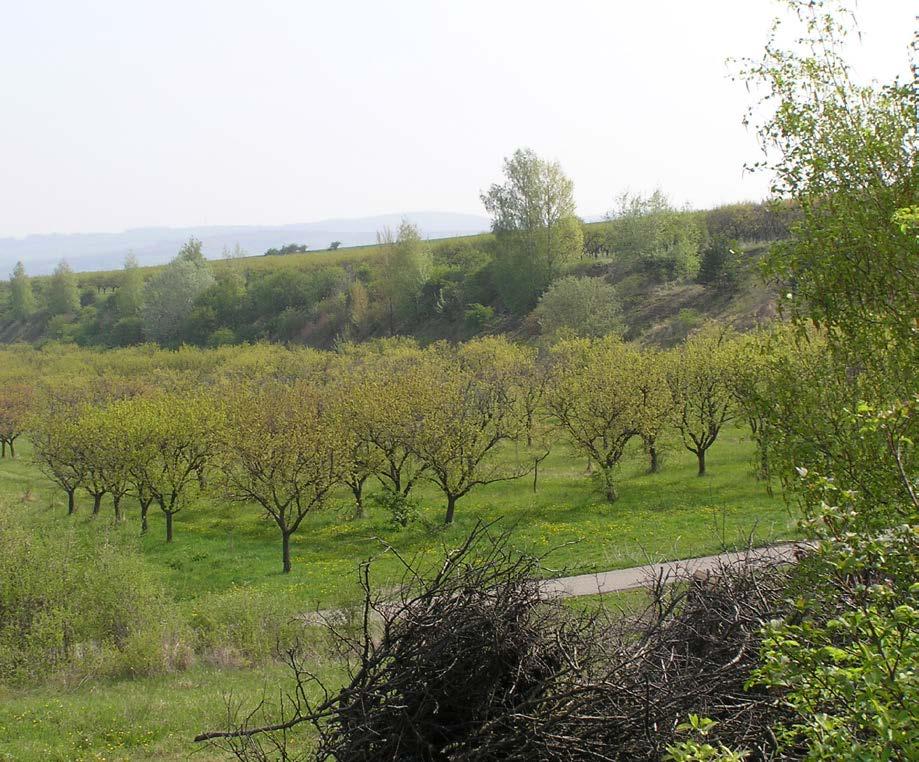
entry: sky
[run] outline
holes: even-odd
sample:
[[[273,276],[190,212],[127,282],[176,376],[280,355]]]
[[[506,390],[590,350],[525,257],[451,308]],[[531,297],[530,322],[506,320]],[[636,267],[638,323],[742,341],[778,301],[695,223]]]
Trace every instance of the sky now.
[[[642,193],[659,186],[678,203],[701,207],[767,195],[768,178],[744,174],[743,165],[759,156],[755,136],[740,124],[751,95],[730,77],[725,58],[759,55],[779,6],[769,0],[649,0],[639,3],[616,0],[380,0],[323,2],[308,0],[80,0],[0,0],[0,237],[42,233],[106,232],[136,227],[289,223],[417,210],[483,213],[478,194],[500,178],[503,157],[528,146],[545,158],[558,161],[573,181],[581,215],[602,215],[624,189]],[[917,10],[913,0],[863,0],[856,7],[863,39],[851,58],[859,75],[883,79],[905,70]]]

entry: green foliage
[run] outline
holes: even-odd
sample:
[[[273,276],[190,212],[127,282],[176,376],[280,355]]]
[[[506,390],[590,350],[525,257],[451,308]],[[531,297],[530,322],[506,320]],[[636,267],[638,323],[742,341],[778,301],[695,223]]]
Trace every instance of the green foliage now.
[[[395,333],[397,321],[408,318],[418,318],[421,290],[430,276],[432,261],[430,250],[423,240],[417,227],[407,221],[403,221],[395,238],[390,230],[384,230],[378,237],[382,252],[376,288],[383,301],[390,334]]]
[[[420,507],[418,499],[410,495],[405,495],[388,487],[373,495],[373,502],[386,512],[389,516],[390,525],[395,529],[406,528],[420,516]]]
[[[548,162],[541,159],[530,149],[518,149],[504,164],[505,184],[493,184],[481,198],[493,221],[492,225],[497,241],[495,272],[497,287],[505,304],[517,313],[524,313],[530,310],[543,290],[559,275],[564,264],[580,256],[583,249],[581,226],[575,216],[572,181],[566,176],[557,162]]]
[[[11,276],[10,285],[11,290],[9,308],[14,319],[23,320],[29,317],[35,310],[35,299],[31,282],[21,261],[16,264]]]
[[[494,318],[494,308],[477,303],[467,305],[464,314],[465,326],[472,332],[479,332],[485,328]]]
[[[662,191],[656,190],[648,197],[623,193],[617,200],[617,208],[608,215],[612,223],[609,235],[610,246],[620,256],[638,263],[645,272],[660,280],[669,280],[694,277],[699,270],[699,250],[703,235],[699,221],[695,215],[675,209]]]
[[[144,288],[144,279],[136,258],[133,254],[129,254],[125,260],[122,280],[116,291],[114,298],[118,316],[122,319],[135,318],[139,315],[143,306]]]
[[[733,290],[737,286],[740,270],[742,252],[738,242],[712,236],[701,250],[701,261],[698,276],[699,282],[727,291]]]
[[[73,271],[65,261],[61,261],[56,267],[51,277],[46,296],[46,300],[48,311],[50,316],[67,315],[74,315],[80,311],[80,300],[76,277]]]
[[[594,338],[622,332],[623,326],[616,288],[600,278],[568,276],[555,281],[541,297],[532,314],[539,326],[542,334],[549,337],[568,336]]]
[[[174,342],[177,338],[182,324],[193,311],[196,299],[214,283],[214,278],[201,252],[200,242],[190,239],[171,263],[146,283],[142,313],[145,337],[161,343]]]
[[[686,723],[681,724],[676,728],[679,733],[692,735],[692,739],[680,741],[667,747],[667,752],[664,758],[667,762],[741,762],[748,757],[746,752],[732,750],[719,743],[715,746],[705,739],[716,729],[717,723],[708,718],[690,714]]]
[[[134,644],[142,634],[166,618],[165,598],[149,569],[131,548],[104,538],[87,538],[77,533],[37,529],[7,502],[0,503],[0,682],[36,682],[61,669],[89,675],[99,670],[116,672],[137,667],[130,657]]]

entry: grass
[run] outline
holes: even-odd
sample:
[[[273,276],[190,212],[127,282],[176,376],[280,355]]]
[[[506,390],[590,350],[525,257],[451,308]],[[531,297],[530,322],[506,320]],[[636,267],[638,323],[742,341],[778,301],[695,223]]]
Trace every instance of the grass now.
[[[444,545],[457,544],[478,520],[498,520],[512,531],[515,546],[541,554],[554,549],[547,561],[550,575],[584,573],[712,553],[750,540],[759,545],[795,536],[795,519],[779,496],[771,498],[751,476],[752,446],[740,429],[726,429],[708,455],[709,475],[697,478],[694,455],[675,447],[667,453],[663,472],[649,476],[643,454],[636,447],[620,465],[618,502],[605,504],[585,472],[586,461],[559,444],[541,467],[537,493],[531,479],[495,484],[475,491],[458,503],[456,524],[442,528],[443,498],[428,485],[419,490],[423,520],[400,531],[394,530],[381,510],[371,507],[368,519],[353,520],[352,506],[343,493],[331,508],[308,518],[293,539],[293,573],[281,574],[280,539],[275,527],[253,508],[206,501],[177,514],[174,543],[166,545],[163,516],[151,508],[150,534],[137,540],[139,521],[132,505],[126,524],[113,528],[109,504],[95,521],[89,516],[90,502],[81,495],[76,518],[67,519],[64,499],[32,464],[29,444],[20,444],[17,461],[0,460],[0,496],[22,504],[36,522],[74,521],[82,532],[109,532],[135,543],[189,618],[222,594],[249,591],[281,601],[290,612],[328,607],[359,598],[357,565],[367,557],[378,556],[375,579],[383,586],[398,580],[400,566],[393,553],[381,554],[385,541],[404,556],[436,559]],[[263,686],[281,679],[280,667],[270,665],[246,670],[194,668],[186,672],[148,679],[111,682],[92,681],[65,690],[52,685],[25,690],[0,690],[0,759],[183,759],[191,752],[190,736],[225,719],[224,693],[232,692],[251,706],[259,698]],[[625,603],[640,603],[641,592],[624,596]],[[501,457],[516,457],[510,448]]]
[[[285,685],[289,677],[279,665],[272,665],[258,670],[235,670],[198,668],[182,674],[128,681],[93,683],[70,689],[52,686],[13,691],[0,689],[0,761],[23,762],[33,760],[71,762],[94,760],[187,760],[194,752],[194,759],[206,761],[227,758],[206,746],[192,743],[194,736],[203,730],[222,727],[227,717],[226,698],[250,708],[263,698],[272,706],[277,698],[279,685]]]

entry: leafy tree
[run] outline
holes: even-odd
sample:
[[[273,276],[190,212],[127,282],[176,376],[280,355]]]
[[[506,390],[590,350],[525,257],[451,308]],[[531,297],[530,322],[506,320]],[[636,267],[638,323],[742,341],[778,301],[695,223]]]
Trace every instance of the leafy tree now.
[[[144,322],[144,331],[147,337],[158,342],[168,342],[176,338],[184,321],[193,311],[196,299],[214,283],[214,278],[201,252],[201,243],[191,238],[167,266],[147,282],[144,293],[144,302],[141,314]]]
[[[142,310],[144,293],[144,279],[136,258],[132,253],[125,258],[122,279],[114,295],[115,304],[118,316],[122,319],[136,318]]]
[[[699,266],[699,248],[702,236],[700,224],[693,214],[675,209],[664,193],[658,189],[649,196],[622,193],[617,200],[617,208],[607,215],[612,222],[610,235],[612,248],[621,255],[636,262],[646,271],[659,279],[668,280],[695,276]]]
[[[734,418],[736,410],[732,389],[732,382],[736,364],[734,347],[731,342],[731,334],[718,326],[710,325],[688,338],[683,345],[672,351],[668,372],[668,380],[675,409],[675,425],[681,436],[684,446],[698,457],[698,476],[706,475],[706,451],[714,444],[723,426]]]
[[[594,338],[622,332],[623,324],[615,287],[600,278],[568,276],[555,281],[541,297],[533,313],[542,334],[551,337],[567,336],[571,337]]]
[[[375,475],[385,489],[407,496],[427,469],[412,446],[413,423],[418,416],[411,390],[421,371],[423,355],[413,342],[385,343],[354,348],[349,355],[349,419],[359,440],[369,443],[376,453],[367,457],[383,461]]]
[[[418,302],[422,287],[429,277],[431,269],[431,254],[424,242],[417,227],[403,219],[395,239],[391,231],[387,229],[378,234],[378,242],[382,249],[378,288],[384,299],[390,334],[394,334],[397,319],[409,312],[417,318]]]
[[[638,363],[634,366],[633,371],[637,378],[638,389],[642,399],[641,406],[642,414],[639,422],[638,433],[649,458],[648,473],[658,473],[661,467],[660,460],[661,443],[665,432],[671,427],[674,410],[674,402],[667,383],[667,358],[665,354],[653,349],[645,349],[641,353]]]
[[[437,349],[427,351],[418,372],[412,376],[410,397],[416,413],[411,437],[411,448],[428,468],[424,475],[443,492],[447,502],[444,523],[451,524],[454,519],[456,502],[478,486],[519,478],[532,470],[528,463],[510,467],[496,458],[496,448],[503,442],[517,439],[525,433],[526,415],[517,393],[519,387],[514,383],[516,368],[520,361],[520,351],[504,339],[490,338],[465,344],[457,354]]]
[[[13,382],[0,385],[0,457],[5,457],[8,446],[11,458],[15,457],[14,443],[26,430],[35,405],[34,392],[33,388],[26,384]]]
[[[41,470],[49,479],[63,489],[68,498],[68,515],[74,514],[76,509],[75,495],[85,479],[84,461],[77,445],[79,430],[78,420],[69,405],[51,404],[45,403],[33,419],[30,428],[29,435],[33,445],[34,454]]]
[[[24,320],[35,312],[35,299],[31,282],[25,270],[23,263],[19,261],[15,266],[10,279],[11,288],[10,305],[11,314],[15,319]]]
[[[612,335],[598,340],[579,339],[559,342],[551,349],[551,372],[545,398],[548,410],[574,447],[597,463],[603,483],[603,493],[610,503],[618,498],[615,484],[615,469],[622,457],[628,442],[642,431],[642,419],[646,402],[639,377],[632,369],[641,365],[641,352]]]
[[[338,249],[341,245],[341,241],[332,241],[329,245],[329,247],[328,247],[330,251],[334,251]]]
[[[580,224],[576,217],[572,182],[563,172],[558,162],[545,162],[529,149],[518,149],[511,157],[504,160],[505,184],[494,184],[480,197],[492,220],[492,227],[498,240],[496,267],[498,287],[504,302],[517,312],[525,312],[532,308],[539,295],[560,274],[562,265],[582,255],[583,242]]]
[[[915,231],[909,223],[916,203],[917,83],[915,67],[912,82],[856,85],[843,55],[849,15],[841,4],[822,0],[792,0],[786,4],[803,27],[791,49],[780,43],[778,24],[761,60],[747,61],[741,73],[748,85],[763,87],[764,99],[751,110],[766,152],[762,165],[774,175],[774,193],[801,209],[790,239],[775,248],[769,259],[769,271],[783,282],[793,323],[800,337],[792,352],[795,362],[774,358],[767,377],[769,402],[761,408],[768,426],[768,451],[805,516],[802,526],[815,548],[809,563],[799,570],[794,614],[769,625],[761,653],[763,664],[751,683],[765,685],[778,696],[790,718],[776,731],[781,753],[804,755],[809,759],[911,759],[919,748],[915,719],[919,706],[914,676],[917,662],[917,517],[915,442],[919,433],[916,390],[917,256]],[[823,343],[816,352],[810,348],[815,325]]]
[[[47,297],[47,304],[50,316],[76,314],[80,308],[79,292],[75,275],[68,264],[62,260],[55,268],[49,282]]]
[[[133,399],[135,423],[144,433],[138,445],[137,459],[132,472],[133,481],[143,485],[145,492],[160,508],[166,519],[166,542],[173,542],[173,517],[192,502],[203,490],[203,475],[212,464],[217,444],[217,433],[220,429],[219,411],[209,398],[201,394],[189,393],[173,393]]]
[[[222,489],[229,498],[246,503],[255,503],[274,521],[281,533],[283,572],[291,572],[290,539],[306,516],[324,506],[333,488],[342,480],[344,448],[342,423],[333,415],[335,408],[314,388],[303,383],[290,386],[274,385],[240,390],[229,399],[227,420],[221,436],[220,456]]]

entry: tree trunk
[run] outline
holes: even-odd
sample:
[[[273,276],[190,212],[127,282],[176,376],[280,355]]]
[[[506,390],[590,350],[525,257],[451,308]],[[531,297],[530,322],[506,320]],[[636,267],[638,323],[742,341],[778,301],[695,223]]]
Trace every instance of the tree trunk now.
[[[698,476],[703,476],[706,474],[706,470],[705,455],[706,451],[704,449],[697,452],[698,464]]]
[[[98,493],[93,495],[93,505],[92,512],[93,516],[98,515],[101,509],[102,493]]]
[[[453,523],[455,510],[455,506],[457,499],[457,497],[453,495],[448,495],[448,502],[447,509],[444,521],[445,525],[449,525]]]
[[[616,501],[618,497],[614,481],[614,476],[612,467],[606,467],[603,471],[604,494],[608,502],[612,503]]]
[[[538,490],[538,473],[540,460],[538,458],[534,460],[534,468],[533,483],[532,487],[535,494]]]
[[[6,448],[7,444],[5,439],[1,440],[0,441],[0,457],[5,458],[6,456]]]
[[[351,489],[355,500],[355,507],[354,518],[358,519],[362,519],[366,517],[366,512],[362,497],[363,481],[359,482],[361,483],[351,485]]]
[[[145,534],[148,530],[148,510],[150,503],[149,501],[140,501],[141,517],[141,534]]]
[[[167,543],[171,543],[173,540],[173,512],[166,512],[166,539]]]
[[[10,455],[11,459],[15,459],[15,455],[14,444],[13,440],[8,440]]]
[[[648,451],[650,458],[649,473],[654,474],[659,473],[660,469],[659,456],[656,446],[652,444],[648,447]]]
[[[286,532],[282,532],[282,547],[283,569],[283,573],[290,573],[291,569],[290,544],[290,533]]]
[[[68,498],[68,515],[73,515],[75,512],[75,489],[66,490]]]
[[[121,495],[113,495],[113,504],[114,508],[115,520],[119,524],[123,519],[121,508]]]

